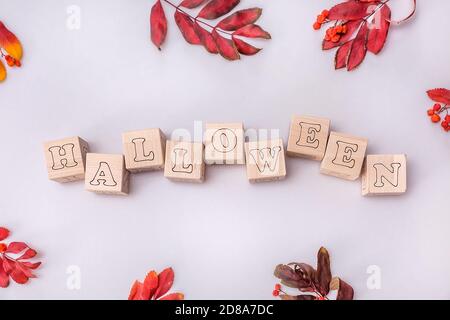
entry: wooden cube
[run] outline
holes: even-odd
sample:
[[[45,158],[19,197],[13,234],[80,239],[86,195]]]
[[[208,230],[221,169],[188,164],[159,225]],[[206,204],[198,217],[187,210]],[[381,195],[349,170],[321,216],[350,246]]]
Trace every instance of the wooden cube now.
[[[396,155],[368,155],[363,168],[362,179],[362,195],[366,196],[379,195],[399,195],[405,193],[407,189],[407,157],[403,154]]]
[[[202,143],[192,142],[176,141],[168,140],[166,146],[166,152],[164,176],[169,179],[176,181],[187,182],[193,182],[200,183],[204,181],[205,171],[205,164],[203,160],[204,148]]]
[[[276,139],[274,140],[269,140],[249,142],[245,143],[246,164],[247,168],[247,175],[250,182],[259,182],[279,180],[284,179],[286,175],[286,170],[284,148],[282,139]]]
[[[79,137],[71,137],[69,138],[57,140],[44,143],[44,150],[48,174],[49,179],[62,183],[80,180],[83,180],[85,176],[86,154],[89,150],[88,143]]]
[[[136,172],[156,170],[160,170],[164,168],[165,150],[165,137],[160,129],[156,128],[157,129],[150,129],[123,133],[123,145],[126,169],[132,172]]]
[[[321,173],[349,180],[355,180],[359,178],[364,160],[368,142],[366,138],[361,138],[346,134],[334,132],[331,132],[328,142],[326,152],[322,162],[320,171]]]
[[[293,116],[291,122],[287,150],[287,156],[301,157],[313,160],[321,161],[325,154],[330,128],[330,120],[323,118],[304,116]]]
[[[85,186],[86,190],[98,193],[107,194],[127,195],[129,190],[129,173],[125,167],[124,155],[106,154],[88,153],[86,157],[86,167]]]
[[[245,164],[244,145],[244,129],[242,123],[206,123],[205,140],[205,164]]]

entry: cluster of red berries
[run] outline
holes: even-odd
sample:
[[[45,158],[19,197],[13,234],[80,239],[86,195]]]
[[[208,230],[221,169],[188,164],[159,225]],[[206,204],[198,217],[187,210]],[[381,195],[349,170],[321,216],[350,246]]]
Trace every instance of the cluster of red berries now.
[[[279,284],[275,284],[275,287],[272,293],[273,296],[275,297],[279,296],[280,292],[282,292],[281,287],[281,285]]]
[[[317,16],[316,22],[313,24],[313,28],[316,30],[319,30],[323,24],[327,22],[327,19],[329,15],[329,11],[327,10],[323,10],[321,14]]]
[[[21,66],[21,62],[18,60],[17,60],[11,56],[10,55],[6,55],[5,57],[6,63],[7,61],[8,66],[12,67],[17,66],[15,67],[19,67]]]
[[[347,33],[347,26],[345,25],[336,25],[338,26],[331,27],[326,31],[325,40],[327,41],[331,41],[335,43],[339,42],[342,36],[343,35]]]
[[[432,108],[427,111],[427,113],[433,123],[437,123],[441,121],[442,120],[441,125],[443,129],[447,132],[450,132],[450,114],[449,116],[448,111],[449,107],[446,106],[442,107],[440,103],[436,103]],[[443,118],[439,115],[444,112],[447,112],[447,114],[444,118],[443,120],[441,119]]]

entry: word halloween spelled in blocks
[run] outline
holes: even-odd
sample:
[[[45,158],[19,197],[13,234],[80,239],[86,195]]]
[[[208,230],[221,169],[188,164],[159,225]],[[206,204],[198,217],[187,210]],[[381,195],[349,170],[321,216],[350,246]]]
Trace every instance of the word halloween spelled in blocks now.
[[[362,193],[364,196],[377,195],[399,195],[405,193],[407,189],[407,167],[406,165],[407,159],[406,155],[400,154],[402,155],[369,155],[367,156],[363,170],[362,179]]]
[[[275,140],[249,142],[245,143],[245,147],[247,171],[247,175],[250,182],[258,182],[278,180],[285,178],[286,174],[286,166],[285,161],[284,148],[282,139],[277,139]]]
[[[206,123],[205,142],[205,160],[206,164],[245,164],[244,147],[244,131],[242,123]]]
[[[203,160],[203,153],[204,151],[202,143],[177,141],[168,140],[166,146],[166,152],[164,176],[169,179],[177,181],[196,182],[200,183],[204,181],[205,171],[205,164]]]
[[[123,155],[100,154],[94,153],[88,153],[86,157],[86,165],[85,186],[86,190],[99,193],[110,194],[127,195],[129,190],[129,173],[126,169]]]
[[[89,150],[88,143],[79,137],[68,138],[44,143],[44,150],[49,179],[61,182],[68,182],[80,180],[83,180],[85,175],[86,154]]]
[[[302,116],[293,116],[291,122],[287,150],[287,155],[301,157],[313,160],[321,161],[324,157],[327,144],[330,127],[330,120],[322,118]]]
[[[165,142],[166,140],[164,135],[160,129],[148,129],[146,130],[127,132],[123,134],[123,146],[125,159],[126,169],[131,172],[135,172],[155,170],[159,170],[164,168],[165,148]]]
[[[360,138],[345,134],[334,132],[330,134],[326,151],[324,158],[322,162],[320,171],[321,173],[349,180],[355,180],[359,178],[364,161],[368,140],[363,138]]]

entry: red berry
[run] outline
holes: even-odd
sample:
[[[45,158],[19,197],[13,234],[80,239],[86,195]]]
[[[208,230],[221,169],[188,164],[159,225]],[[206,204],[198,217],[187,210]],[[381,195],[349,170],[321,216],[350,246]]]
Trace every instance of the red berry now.
[[[281,285],[279,284],[275,284],[275,290],[280,291],[281,289]]]
[[[429,116],[435,115],[433,114],[435,113],[433,109],[431,109],[427,110],[428,117]]]
[[[443,121],[441,124],[441,125],[444,129],[448,127],[449,125],[450,124],[446,121]]]
[[[438,111],[441,109],[441,105],[437,103],[433,106],[433,110],[437,112]]]
[[[450,115],[446,115],[445,117],[445,121],[449,122],[450,124]]]
[[[435,114],[431,117],[431,121],[434,123],[435,123],[439,122],[441,119],[441,117],[439,115]]]
[[[280,292],[277,290],[273,290],[272,294],[273,294],[274,297],[280,296],[279,295]]]
[[[321,24],[319,22],[315,22],[313,25],[313,29],[315,30],[319,30],[321,28]]]

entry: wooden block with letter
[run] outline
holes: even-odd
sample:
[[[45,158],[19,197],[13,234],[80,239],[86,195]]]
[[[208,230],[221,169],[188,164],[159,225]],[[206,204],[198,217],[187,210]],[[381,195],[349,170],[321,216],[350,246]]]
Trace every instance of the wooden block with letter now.
[[[403,154],[396,155],[368,155],[363,168],[362,179],[362,195],[366,196],[377,195],[399,195],[405,193],[407,189],[407,157]]]
[[[86,165],[85,186],[86,190],[99,193],[110,194],[127,195],[129,190],[129,173],[125,167],[124,155],[106,154],[88,153],[86,157]]]
[[[205,140],[205,160],[206,164],[245,164],[244,145],[244,131],[242,123],[206,123]]]
[[[200,183],[204,181],[205,171],[205,164],[203,158],[204,148],[202,143],[192,142],[176,141],[168,140],[166,146],[166,152],[164,176],[167,178],[175,181],[192,182]]]
[[[320,171],[321,173],[349,180],[355,180],[359,178],[364,160],[368,142],[366,138],[361,138],[346,134],[334,132],[331,132],[328,142],[326,152],[322,162]]]
[[[60,182],[68,182],[80,180],[83,180],[85,176],[86,154],[89,150],[88,143],[79,137],[71,137],[69,138],[57,140],[44,143],[44,150],[48,174],[49,179]]]
[[[164,168],[165,150],[165,137],[161,130],[157,128],[151,129],[137,131],[127,132],[122,135],[126,169],[131,172],[135,172],[155,170],[159,170]]]
[[[293,116],[291,122],[287,150],[287,156],[301,157],[313,160],[321,161],[324,157],[328,139],[330,127],[330,120],[322,118],[305,116]]]
[[[259,182],[279,180],[284,179],[286,175],[286,170],[284,148],[282,139],[275,139],[273,140],[266,140],[250,142],[245,143],[246,164],[247,168],[247,175],[250,182]]]

